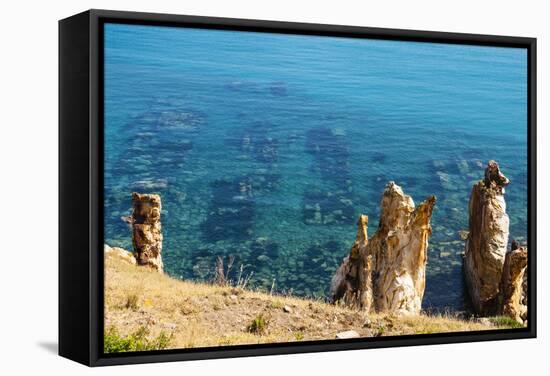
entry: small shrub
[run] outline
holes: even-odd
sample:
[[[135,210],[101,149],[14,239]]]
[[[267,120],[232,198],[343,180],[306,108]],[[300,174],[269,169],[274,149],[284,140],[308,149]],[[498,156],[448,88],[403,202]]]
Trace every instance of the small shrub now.
[[[248,327],[248,331],[252,333],[261,335],[266,333],[269,322],[268,318],[262,313],[260,313],[252,322]]]
[[[135,294],[129,294],[126,298],[125,308],[128,309],[130,309],[134,311],[137,311],[139,307],[138,303],[139,301],[139,297]]]
[[[232,295],[234,295],[238,296],[243,293],[244,293],[244,289],[239,287],[232,287],[230,291]]]
[[[184,299],[179,305],[179,310],[181,314],[185,316],[197,313],[197,308],[193,302],[188,299]]]
[[[211,306],[214,311],[218,311],[223,309],[225,306],[224,299],[218,297],[218,296],[214,296],[210,299],[209,299]]]
[[[294,336],[297,341],[300,341],[304,339],[304,333],[300,331],[294,333]]]
[[[151,339],[147,338],[149,331],[147,328],[142,326],[132,333],[127,336],[121,336],[116,329],[117,328],[112,327],[107,330],[104,335],[104,353],[113,353],[139,351],[160,350],[168,347],[172,339],[172,335],[168,335],[162,332],[156,337]]]
[[[271,308],[278,309],[282,309],[284,306],[283,302],[280,300],[273,300],[271,303]]]
[[[495,316],[497,317],[493,317],[489,318],[489,321],[494,324],[493,325],[501,327],[510,328],[523,328],[524,326],[520,323],[519,323],[514,319],[507,316]]]
[[[386,331],[386,327],[383,325],[381,325],[378,329],[377,334],[376,332],[376,336],[381,337],[379,336],[383,336]]]
[[[318,314],[322,312],[322,310],[318,303],[309,302],[308,304],[308,308],[314,313]]]

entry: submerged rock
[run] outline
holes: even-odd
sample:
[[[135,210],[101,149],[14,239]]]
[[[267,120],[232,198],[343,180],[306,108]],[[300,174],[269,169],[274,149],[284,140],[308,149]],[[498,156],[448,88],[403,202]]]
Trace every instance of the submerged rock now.
[[[468,162],[465,160],[461,160],[457,162],[457,167],[461,174],[463,175],[467,175],[469,171],[469,169]]]
[[[209,212],[205,219],[200,225],[202,236],[205,241],[212,243],[223,240],[233,240],[241,242],[248,239],[252,231],[253,219],[255,211],[255,203],[253,195],[253,187],[252,182],[248,176],[242,176],[227,180],[222,179],[213,181],[210,185],[212,193],[212,199],[209,205]]]
[[[280,81],[276,81],[271,84],[269,88],[270,92],[275,96],[286,96],[287,94],[287,86],[285,82]]]
[[[159,114],[156,126],[166,128],[173,128],[183,130],[194,130],[204,124],[205,120],[205,116],[201,113],[197,111],[187,110],[180,109],[175,111],[164,111]]]
[[[368,216],[364,215],[359,216],[357,238],[350,252],[336,272],[331,282],[331,297],[333,302],[340,301],[346,305],[374,312],[387,312],[400,315],[419,314],[425,287],[425,272],[427,261],[428,239],[431,234],[430,222],[436,197],[432,196],[416,207],[410,196],[404,194],[401,188],[392,181],[386,185],[382,199],[380,221],[376,232],[369,240],[367,233]]]
[[[133,236],[132,238],[135,256],[138,264],[152,267],[160,272],[163,272],[162,249],[162,243],[163,237],[161,231],[161,199],[159,195],[155,194],[142,194],[133,192],[132,196],[133,208],[132,216]]]
[[[167,187],[168,185],[168,180],[166,179],[144,179],[146,180],[141,180],[133,182],[133,186],[135,189],[146,190],[150,190],[163,189]]]

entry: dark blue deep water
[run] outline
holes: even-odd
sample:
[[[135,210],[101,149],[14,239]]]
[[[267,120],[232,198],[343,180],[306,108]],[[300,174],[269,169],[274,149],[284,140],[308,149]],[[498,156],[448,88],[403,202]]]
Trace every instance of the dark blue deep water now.
[[[131,249],[131,231],[120,218],[130,213],[132,191],[161,193],[163,203],[164,263],[169,275],[194,280],[211,280],[216,256],[236,256],[234,270],[243,264],[247,273],[253,272],[251,283],[254,288],[270,289],[274,279],[277,291],[302,296],[326,297],[332,274],[355,240],[357,215],[369,214],[371,235],[376,229],[383,186],[393,179],[418,203],[434,193],[438,199],[432,222],[424,308],[464,309],[461,255],[464,246],[458,232],[468,227],[467,208],[471,185],[481,177],[487,160],[496,159],[512,182],[506,194],[512,237],[525,241],[527,216],[527,85],[527,54],[523,49],[403,42],[109,24],[105,25],[105,243]]]

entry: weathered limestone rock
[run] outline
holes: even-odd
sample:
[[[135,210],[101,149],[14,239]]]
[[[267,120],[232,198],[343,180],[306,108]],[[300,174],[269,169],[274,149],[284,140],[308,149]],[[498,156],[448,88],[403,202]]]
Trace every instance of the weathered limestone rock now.
[[[111,247],[105,243],[104,248],[104,252],[105,256],[110,257],[117,257],[125,261],[130,264],[135,265],[136,265],[136,260],[133,254],[130,252],[121,248],[117,247]]]
[[[367,232],[368,226],[368,215],[360,215],[358,222],[358,229],[355,243],[353,245],[349,255],[345,258],[333,277],[331,284],[331,295],[333,302],[340,301],[350,307],[354,307],[370,311],[373,303],[372,279],[372,256],[368,254],[368,236]]]
[[[358,338],[361,336],[357,332],[353,330],[349,330],[349,331],[340,332],[336,334],[336,339],[347,339]]]
[[[412,197],[404,194],[401,188],[391,181],[385,188],[381,203],[381,215],[377,231],[369,240],[367,236],[367,216],[363,215],[359,217],[357,239],[350,252],[336,272],[331,284],[332,300],[341,302],[348,306],[356,307],[371,312],[389,312],[399,315],[419,314],[425,287],[425,270],[427,262],[428,239],[431,234],[430,220],[436,199],[432,196],[415,208]]]
[[[480,315],[490,315],[497,312],[499,289],[507,248],[509,233],[509,219],[506,213],[506,205],[503,194],[505,185],[509,183],[508,179],[501,174],[495,161],[490,161],[486,170],[484,179],[473,186],[469,204],[469,232],[465,246],[464,267],[465,279],[474,310]]]
[[[484,183],[486,187],[494,189],[498,193],[502,195],[505,193],[504,187],[510,184],[509,179],[505,175],[501,173],[498,163],[494,160],[490,160],[484,174]]]
[[[518,245],[517,243],[513,242],[511,251],[506,254],[500,286],[500,299],[499,314],[511,317],[521,324],[526,317],[527,310],[527,306],[523,304],[522,299],[524,277],[527,266],[527,249]]]
[[[161,199],[159,195],[155,194],[142,194],[133,192],[132,196],[133,206],[132,218],[133,240],[134,253],[138,264],[152,267],[160,272],[163,272],[162,250],[161,215]]]

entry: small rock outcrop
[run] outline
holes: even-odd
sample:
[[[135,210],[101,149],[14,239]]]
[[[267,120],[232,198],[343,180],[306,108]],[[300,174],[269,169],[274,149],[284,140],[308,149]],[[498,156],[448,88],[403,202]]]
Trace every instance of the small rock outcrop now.
[[[503,268],[506,254],[509,235],[509,218],[506,212],[506,203],[504,199],[504,187],[509,184],[509,180],[501,173],[498,164],[494,161],[490,161],[485,171],[485,178],[473,186],[469,204],[469,232],[465,244],[464,267],[465,278],[473,308],[477,314],[490,315],[496,313],[499,304],[498,299]]]
[[[360,215],[358,222],[358,229],[355,243],[354,243],[348,256],[345,258],[333,277],[331,284],[331,298],[333,302],[340,301],[345,305],[351,307],[355,307],[369,311],[372,305],[373,295],[373,288],[371,278],[373,274],[369,272],[372,268],[372,256],[368,254],[369,250],[367,249],[368,241],[368,215]]]
[[[105,243],[104,248],[104,252],[105,256],[110,257],[117,257],[130,264],[135,265],[136,265],[136,260],[134,256],[131,252],[128,251],[118,247],[111,247]]]
[[[527,249],[519,246],[516,242],[512,242],[512,250],[506,254],[505,258],[500,286],[500,290],[499,309],[498,314],[510,317],[514,319],[519,323],[523,323],[526,318],[527,311],[527,307],[523,302],[522,296],[523,294],[523,284],[528,258]]]
[[[162,250],[161,215],[161,199],[159,195],[155,194],[142,194],[133,192],[132,197],[133,209],[131,223],[132,221],[132,238],[135,257],[139,265],[144,265],[149,266],[163,273]]]
[[[485,171],[484,178],[484,182],[485,186],[494,190],[498,193],[502,195],[505,193],[505,187],[510,184],[509,180],[500,170],[499,166],[497,162],[493,160],[488,162],[488,165]]]
[[[387,312],[399,315],[419,314],[425,287],[425,271],[427,262],[428,240],[431,233],[430,221],[436,197],[432,196],[416,207],[410,196],[404,194],[401,188],[392,181],[386,185],[382,198],[379,226],[375,234],[369,240],[367,233],[368,218],[365,214],[359,217],[357,238],[350,252],[336,272],[331,283],[332,302],[340,301],[347,306],[355,307],[370,312]]]
[[[358,338],[361,336],[357,332],[353,330],[349,330],[349,331],[340,332],[336,334],[336,339],[347,339]]]

